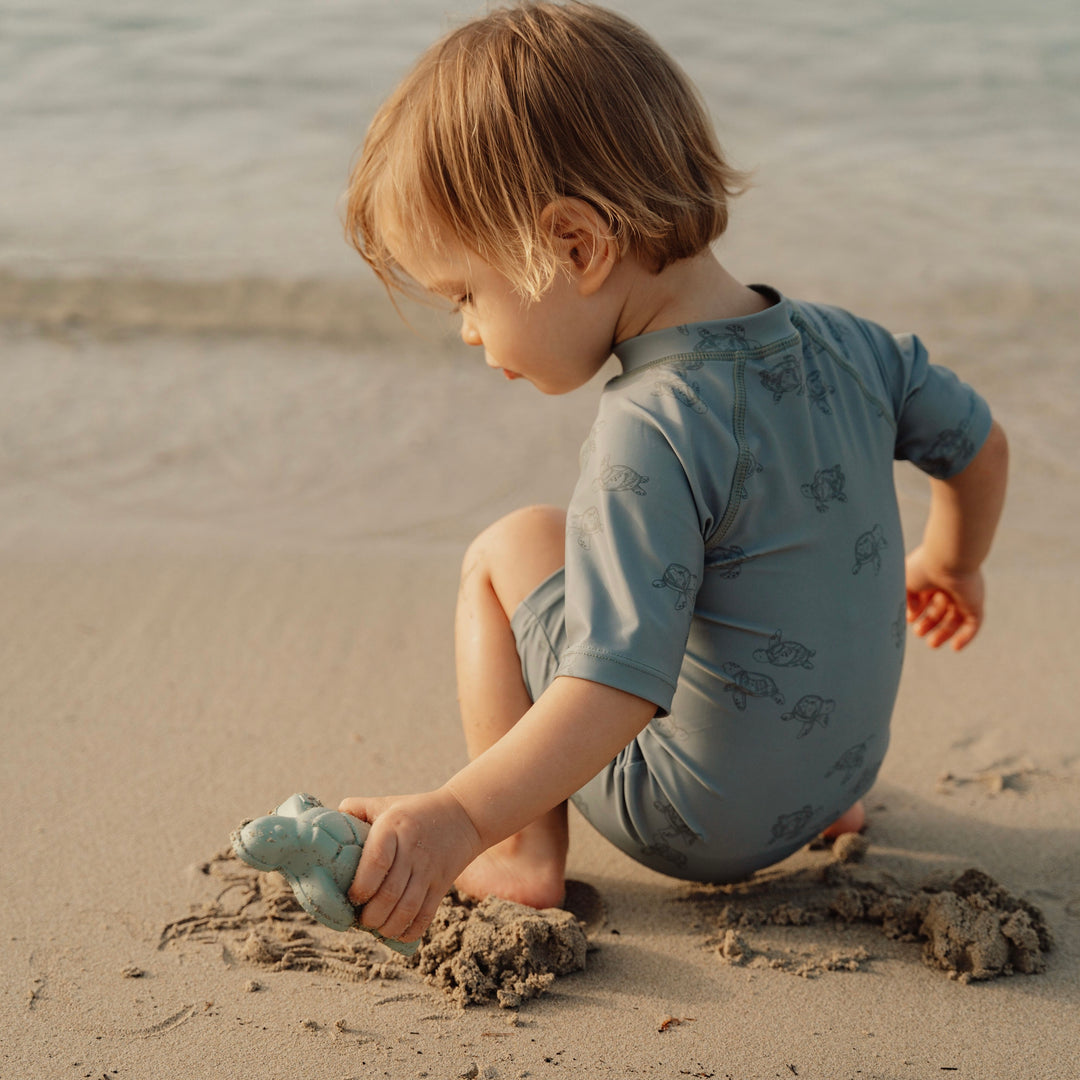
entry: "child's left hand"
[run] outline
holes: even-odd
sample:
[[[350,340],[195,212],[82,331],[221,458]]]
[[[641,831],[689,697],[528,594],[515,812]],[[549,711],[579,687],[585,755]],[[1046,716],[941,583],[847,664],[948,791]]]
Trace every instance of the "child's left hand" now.
[[[407,941],[417,940],[428,927],[441,901],[458,875],[484,849],[477,829],[458,800],[444,788],[424,794],[392,797],[356,797],[343,799],[338,809],[372,824],[348,897],[359,908],[361,923],[387,937]]]

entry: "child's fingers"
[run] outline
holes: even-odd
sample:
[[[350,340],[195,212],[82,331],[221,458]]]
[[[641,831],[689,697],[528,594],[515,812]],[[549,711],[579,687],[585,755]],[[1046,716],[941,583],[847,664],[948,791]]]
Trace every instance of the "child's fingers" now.
[[[370,834],[364,846],[356,873],[348,891],[348,898],[356,906],[365,905],[378,891],[389,874],[395,862],[397,844],[396,837],[392,831],[378,836]]]
[[[399,936],[400,940],[408,942],[419,939],[431,923],[440,904],[445,894],[434,890],[429,890],[427,897],[411,923]]]
[[[349,797],[344,799],[339,803],[338,810],[360,819],[369,823],[373,822],[378,811],[376,804],[380,800],[363,797]]]
[[[409,884],[410,876],[410,868],[404,859],[397,858],[375,891],[362,906],[360,914],[361,923],[366,927],[384,932],[383,928],[400,902]],[[392,933],[385,932],[387,936],[396,936]]]
[[[964,622],[964,616],[954,604],[948,604],[941,618],[932,630],[926,633],[927,644],[932,648],[938,648],[953,637]]]
[[[980,625],[978,620],[972,617],[967,617],[951,640],[951,648],[955,651],[959,651],[966,647],[976,635]]]
[[[947,595],[939,591],[935,591],[919,613],[914,628],[916,634],[920,637],[925,637],[938,626],[945,617],[950,607],[950,601]]]
[[[909,590],[906,595],[907,603],[907,621],[911,623],[915,622],[923,612],[934,594],[932,590],[911,591]]]
[[[414,874],[409,880],[399,899],[386,918],[376,927],[385,937],[398,938],[412,926],[426,898],[428,890],[426,879],[421,875]],[[379,897],[367,904],[365,912],[375,904]]]

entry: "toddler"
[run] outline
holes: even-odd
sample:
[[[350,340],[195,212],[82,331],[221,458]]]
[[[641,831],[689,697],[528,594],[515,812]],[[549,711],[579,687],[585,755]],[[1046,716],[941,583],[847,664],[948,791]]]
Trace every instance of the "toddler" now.
[[[432,47],[376,115],[351,180],[346,214],[349,237],[388,287],[442,296],[460,313],[463,342],[483,348],[487,365],[554,395],[586,384],[614,352],[623,370],[605,386],[567,514],[546,506],[517,511],[480,534],[465,556],[456,621],[457,673],[469,764],[435,791],[405,796],[345,798],[340,808],[373,824],[350,893],[365,925],[407,941],[420,937],[451,882],[472,896],[492,893],[541,908],[562,901],[569,799],[609,841],[652,869],[690,881],[731,882],[786,857],[823,830],[833,835],[863,827],[863,804],[887,749],[908,621],[931,646],[969,644],[983,617],[982,565],[1004,501],[1007,442],[982,399],[947,370],[929,364],[924,346],[836,308],[793,300],[764,285],[744,286],[711,253],[744,178],[724,160],[699,99],[681,71],[645,33],[618,15],[587,4],[524,3],[473,20]],[[906,458],[930,475],[931,509],[922,543],[905,558],[893,477],[893,458]]]

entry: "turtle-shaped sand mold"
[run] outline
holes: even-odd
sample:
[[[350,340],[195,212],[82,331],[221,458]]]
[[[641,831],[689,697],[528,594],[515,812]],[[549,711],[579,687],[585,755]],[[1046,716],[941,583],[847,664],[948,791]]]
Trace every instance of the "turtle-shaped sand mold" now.
[[[370,826],[357,818],[323,806],[319,800],[308,794],[298,792],[267,815],[245,823],[230,835],[234,852],[243,862],[261,871],[279,871],[290,884],[298,902],[314,919],[335,930],[344,931],[354,928],[367,930],[390,948],[406,956],[416,952],[420,942],[405,943],[389,939],[359,924],[357,910],[347,898],[346,892],[353,879]]]
[[[621,491],[628,490],[640,496],[645,496],[647,492],[643,485],[648,482],[649,477],[641,474],[628,465],[622,464],[611,465],[609,457],[605,457],[602,462],[599,476],[593,483],[595,489],[609,491]]]

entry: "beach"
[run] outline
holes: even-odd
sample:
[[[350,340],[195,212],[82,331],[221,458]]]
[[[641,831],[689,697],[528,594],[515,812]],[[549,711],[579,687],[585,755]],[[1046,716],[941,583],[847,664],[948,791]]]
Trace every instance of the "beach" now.
[[[444,8],[335,3],[305,44],[308,65],[326,48],[325,85],[297,78],[272,99],[291,138],[276,149],[256,135],[273,127],[251,86],[268,86],[296,26],[271,27],[253,4],[220,21],[201,3],[173,27],[105,13],[94,27],[70,4],[50,45],[22,15],[3,89],[20,162],[5,182],[0,238],[0,778],[4,795],[0,857],[6,916],[0,940],[0,1080],[164,1076],[230,1078],[685,1077],[1072,1079],[1080,1052],[1080,730],[1075,723],[1080,491],[1076,356],[1080,162],[1064,105],[1039,110],[1045,92],[1074,89],[1077,36],[1052,4],[1040,22],[1005,4],[975,32],[971,13],[939,18],[915,2],[845,28],[839,6],[776,5],[792,30],[768,71],[748,60],[766,32],[737,12],[723,52],[769,89],[754,98],[693,43],[713,15],[688,2],[668,26],[644,5],[620,4],[684,59],[714,111],[744,103],[751,119],[720,123],[757,176],[718,252],[732,273],[802,299],[831,302],[923,339],[932,355],[980,389],[1011,438],[1009,502],[987,567],[988,621],[968,651],[934,653],[910,635],[889,753],[869,798],[865,856],[848,865],[827,849],[802,851],[764,875],[756,891],[703,890],[651,872],[615,850],[572,810],[570,864],[590,945],[584,966],[520,1005],[460,1004],[376,945],[355,970],[325,963],[276,969],[243,950],[220,916],[239,889],[215,862],[236,826],[305,790],[333,807],[343,796],[428,790],[465,763],[453,674],[452,625],[460,562],[468,541],[490,521],[524,503],[566,504],[606,372],[574,395],[551,399],[488,372],[443,316],[417,309],[406,326],[341,238],[334,205],[370,106],[445,21]],[[973,868],[1039,912],[1053,939],[1034,972],[967,980],[925,961],[923,942],[888,935],[874,921],[821,914],[833,891],[942,889]],[[126,94],[142,85],[147,108],[179,118],[140,158],[131,145],[142,115],[95,83],[102,155],[89,170],[81,216],[46,164],[51,139],[71,166],[90,128],[76,108],[78,80],[122,44]],[[233,80],[214,92],[236,108],[201,130],[164,57],[169,34]],[[799,51],[809,38],[849,64],[830,88],[793,109],[800,74],[828,65]],[[907,541],[917,537],[929,505],[925,477],[898,464],[897,488]],[[389,40],[381,66],[352,73],[333,29],[361,20],[360,49]],[[868,68],[864,46],[886,30],[888,44]],[[349,110],[339,91],[353,78],[364,106]],[[132,198],[111,201],[109,178],[121,177]],[[917,53],[919,80],[902,82],[907,58]],[[264,214],[279,203],[284,217],[275,236]],[[846,114],[849,87],[873,91]],[[175,220],[162,211],[183,190]]]

